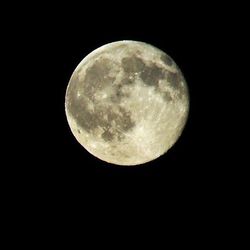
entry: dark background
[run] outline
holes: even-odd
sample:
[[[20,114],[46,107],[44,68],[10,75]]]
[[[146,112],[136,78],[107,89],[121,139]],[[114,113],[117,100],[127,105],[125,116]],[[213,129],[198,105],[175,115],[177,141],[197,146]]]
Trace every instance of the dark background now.
[[[199,229],[205,225],[212,226],[214,231],[222,225],[229,225],[228,216],[228,202],[235,193],[235,186],[238,180],[234,175],[235,167],[230,148],[234,134],[226,119],[234,120],[235,108],[231,103],[233,98],[231,94],[235,89],[227,78],[236,61],[232,60],[235,49],[233,43],[240,38],[232,32],[239,29],[234,20],[237,9],[229,4],[221,6],[217,4],[186,4],[177,2],[175,6],[153,2],[138,4],[127,2],[119,2],[111,4],[97,2],[92,5],[88,4],[77,5],[61,3],[57,6],[39,4],[27,7],[26,12],[18,11],[19,15],[15,22],[9,22],[9,33],[11,49],[16,54],[11,58],[18,61],[20,66],[9,74],[9,78],[17,76],[19,80],[15,81],[15,92],[18,102],[13,109],[18,126],[14,123],[13,133],[15,137],[9,147],[18,149],[16,153],[7,159],[14,164],[8,169],[11,171],[9,188],[13,188],[17,201],[11,196],[18,207],[24,206],[27,214],[35,214],[35,219],[47,224],[47,231],[50,226],[65,228],[65,223],[74,224],[73,221],[81,221],[77,227],[81,227],[82,220],[91,221],[89,231],[101,230],[105,233],[107,225],[112,224],[114,230],[123,224],[136,234],[136,229],[153,223],[151,230],[168,225],[172,220],[173,232],[180,224],[187,233],[192,225]],[[119,40],[136,40],[152,44],[170,55],[181,69],[188,84],[190,95],[190,112],[186,126],[179,140],[166,154],[151,162],[139,166],[127,167],[116,166],[102,161],[88,153],[76,140],[71,132],[66,119],[64,105],[66,88],[72,73],[81,60],[92,51],[104,44]]]

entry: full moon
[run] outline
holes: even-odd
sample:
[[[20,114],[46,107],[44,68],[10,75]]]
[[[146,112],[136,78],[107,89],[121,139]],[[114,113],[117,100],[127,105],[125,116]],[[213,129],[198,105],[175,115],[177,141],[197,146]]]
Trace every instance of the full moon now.
[[[172,58],[158,48],[143,42],[131,41],[119,41],[107,44],[98,48],[86,56],[76,68],[71,77],[66,91],[65,104],[66,115],[71,131],[77,140],[89,153],[106,162],[119,165],[138,165],[154,160],[165,153],[173,146],[180,136],[186,123],[189,109],[189,100],[188,87],[181,71]]]

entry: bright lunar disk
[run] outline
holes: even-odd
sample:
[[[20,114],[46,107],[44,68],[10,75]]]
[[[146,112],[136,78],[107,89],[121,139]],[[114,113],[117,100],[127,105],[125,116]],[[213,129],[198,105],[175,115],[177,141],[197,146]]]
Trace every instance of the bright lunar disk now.
[[[154,160],[168,151],[178,139],[185,125],[189,109],[189,97],[187,85],[181,71],[173,60],[164,52],[146,43],[134,41],[120,41],[107,44],[93,51],[82,60],[73,73],[67,87],[65,104],[67,120],[74,136],[85,149],[93,155],[104,161],[119,165],[135,165],[144,163]]]

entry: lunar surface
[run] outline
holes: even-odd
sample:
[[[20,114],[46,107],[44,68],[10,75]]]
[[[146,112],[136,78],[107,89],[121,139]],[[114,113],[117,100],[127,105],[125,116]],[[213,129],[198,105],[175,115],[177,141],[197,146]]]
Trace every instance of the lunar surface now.
[[[187,85],[182,73],[171,57],[157,48],[143,42],[129,41],[120,41],[107,44],[93,51],[82,60],[73,73],[67,88],[65,102],[66,116],[72,132],[79,143],[91,154],[104,161],[119,165],[135,165],[152,161],[165,153],[171,148],[181,135],[187,119],[189,108],[189,98]]]

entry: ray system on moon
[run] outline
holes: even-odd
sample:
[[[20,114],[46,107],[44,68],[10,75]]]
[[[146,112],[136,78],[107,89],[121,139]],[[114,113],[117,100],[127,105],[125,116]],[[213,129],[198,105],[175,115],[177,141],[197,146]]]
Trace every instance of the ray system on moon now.
[[[133,41],[120,41],[105,45],[93,51],[82,60],[73,73],[67,88],[65,104],[66,114],[69,125],[74,136],[85,149],[98,158],[107,162],[119,165],[135,165],[152,161],[168,151],[180,136],[187,119],[189,107],[189,98],[187,85],[181,71],[173,60],[162,51],[146,43]]]

